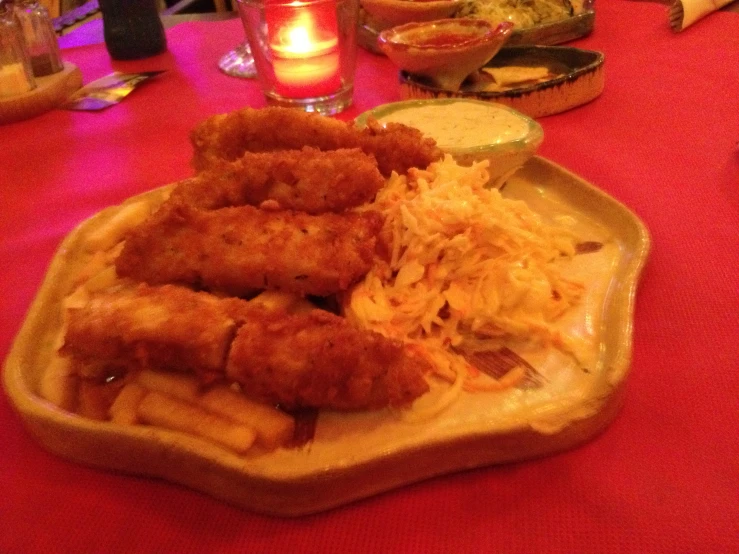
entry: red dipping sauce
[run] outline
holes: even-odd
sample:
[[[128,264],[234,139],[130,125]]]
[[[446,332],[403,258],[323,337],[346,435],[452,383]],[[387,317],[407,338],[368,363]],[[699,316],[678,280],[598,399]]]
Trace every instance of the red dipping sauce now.
[[[452,47],[464,43],[471,39],[475,38],[476,35],[468,33],[441,32],[439,33],[430,33],[426,35],[415,38],[412,42],[413,46],[426,47],[439,47],[437,48]]]

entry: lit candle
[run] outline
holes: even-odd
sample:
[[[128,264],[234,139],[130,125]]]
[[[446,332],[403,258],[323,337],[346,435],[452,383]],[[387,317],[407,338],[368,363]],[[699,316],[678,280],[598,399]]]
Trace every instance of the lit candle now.
[[[306,4],[296,1],[287,6],[271,6],[267,3],[267,17],[269,32],[269,42],[272,53],[276,83],[275,92],[287,98],[303,98],[324,96],[335,92],[341,87],[337,23],[333,4]]]

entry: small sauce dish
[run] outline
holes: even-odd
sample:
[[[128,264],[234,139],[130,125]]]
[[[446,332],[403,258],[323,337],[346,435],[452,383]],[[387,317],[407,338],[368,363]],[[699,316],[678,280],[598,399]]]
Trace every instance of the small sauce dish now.
[[[419,129],[423,135],[434,139],[441,150],[449,154],[461,165],[468,165],[485,160],[489,161],[489,186],[499,187],[528,160],[535,154],[544,137],[542,126],[532,119],[507,106],[484,101],[460,99],[434,99],[430,100],[408,100],[381,105],[358,116],[355,121],[356,126],[364,127],[371,118],[382,125],[390,122],[401,123]]]
[[[512,34],[513,23],[505,22],[495,25],[485,20],[459,18],[461,19],[444,19],[427,22],[414,22],[386,29],[379,34],[378,46],[396,66],[409,73],[425,77],[444,90],[457,91],[468,76],[487,64],[498,52]]]

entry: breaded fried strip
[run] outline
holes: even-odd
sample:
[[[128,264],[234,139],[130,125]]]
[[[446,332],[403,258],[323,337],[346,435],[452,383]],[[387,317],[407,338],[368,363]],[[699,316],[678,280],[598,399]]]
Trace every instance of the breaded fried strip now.
[[[222,161],[234,161],[247,152],[258,152],[299,149],[306,145],[325,151],[346,148],[361,148],[366,154],[373,155],[377,160],[380,172],[387,178],[394,171],[403,175],[412,167],[426,168],[430,163],[442,158],[442,152],[431,138],[424,138],[420,131],[397,123],[384,127],[376,123],[360,130],[349,124],[324,116],[281,107],[269,107],[259,109],[249,108],[214,116],[198,124],[190,135],[194,151],[193,166],[202,171]]]
[[[404,348],[403,344],[371,331],[355,328],[345,319],[321,310],[314,310],[306,314],[288,315],[266,310],[251,309],[243,317],[244,321],[233,342],[226,368],[227,378],[240,383],[249,394],[286,407],[319,407],[346,410],[380,408],[388,405],[397,406],[407,404],[428,390],[428,386],[422,375],[431,369],[428,362]]]
[[[247,108],[213,116],[199,123],[192,131],[190,137],[194,150],[193,166],[199,170],[206,169],[221,160],[234,161],[247,152],[264,152],[278,150],[293,150],[300,149],[304,146],[311,146],[321,150],[332,150],[357,147],[357,142],[351,140],[352,130],[344,123],[335,119],[288,108],[274,107],[267,107],[262,109]]]
[[[66,316],[67,327],[64,344],[59,352],[87,364],[98,365],[101,360],[106,363],[98,368],[101,372],[106,367],[144,367],[151,366],[208,375],[222,372],[229,346],[236,330],[236,323],[223,303],[214,296],[170,285],[153,288],[143,284],[133,288],[95,294],[81,307],[68,309]]]
[[[170,202],[128,236],[116,264],[117,274],[154,284],[171,283],[192,285],[237,296],[247,295],[256,289],[278,289],[305,295],[324,296],[345,290],[364,275],[371,266],[377,236],[382,224],[382,215],[372,212],[312,215],[288,211],[270,212],[247,206],[225,208],[211,211],[199,210],[178,202]]]
[[[197,373],[204,382],[224,379],[241,383],[246,395],[293,407],[314,407],[344,409],[360,409],[404,405],[424,393],[428,388],[423,375],[430,370],[429,362],[405,349],[402,344],[372,331],[355,328],[345,319],[320,310],[296,314],[235,298],[224,298],[171,285],[154,287],[142,285],[132,289],[96,293],[85,306],[68,310],[68,326],[61,352],[83,366],[164,369]]]
[[[385,183],[378,169],[376,160],[359,149],[345,149],[323,152],[314,148],[307,147],[300,150],[275,151],[255,153],[249,152],[232,162],[222,162],[190,179],[180,182],[171,195],[203,209],[216,209],[231,206],[251,205],[258,206],[268,200],[277,204],[279,208],[295,210],[315,214],[326,212],[338,212],[360,205],[373,199],[377,192]]]
[[[377,160],[379,169],[382,174],[388,177],[394,172],[402,175],[412,168],[418,168],[425,169],[433,162],[443,158],[443,152],[437,146],[433,139],[424,137],[419,130],[399,123],[389,123],[384,126],[370,119],[367,127],[363,128],[359,137],[360,147],[363,151],[374,156]]]

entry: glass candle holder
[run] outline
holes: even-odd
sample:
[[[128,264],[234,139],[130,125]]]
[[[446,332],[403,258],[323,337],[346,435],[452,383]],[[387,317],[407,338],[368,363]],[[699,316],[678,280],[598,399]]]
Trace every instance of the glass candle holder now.
[[[329,115],[340,112],[352,103],[357,50],[356,35],[358,0],[238,0],[239,10],[255,62],[258,80],[269,104],[297,108]]]

